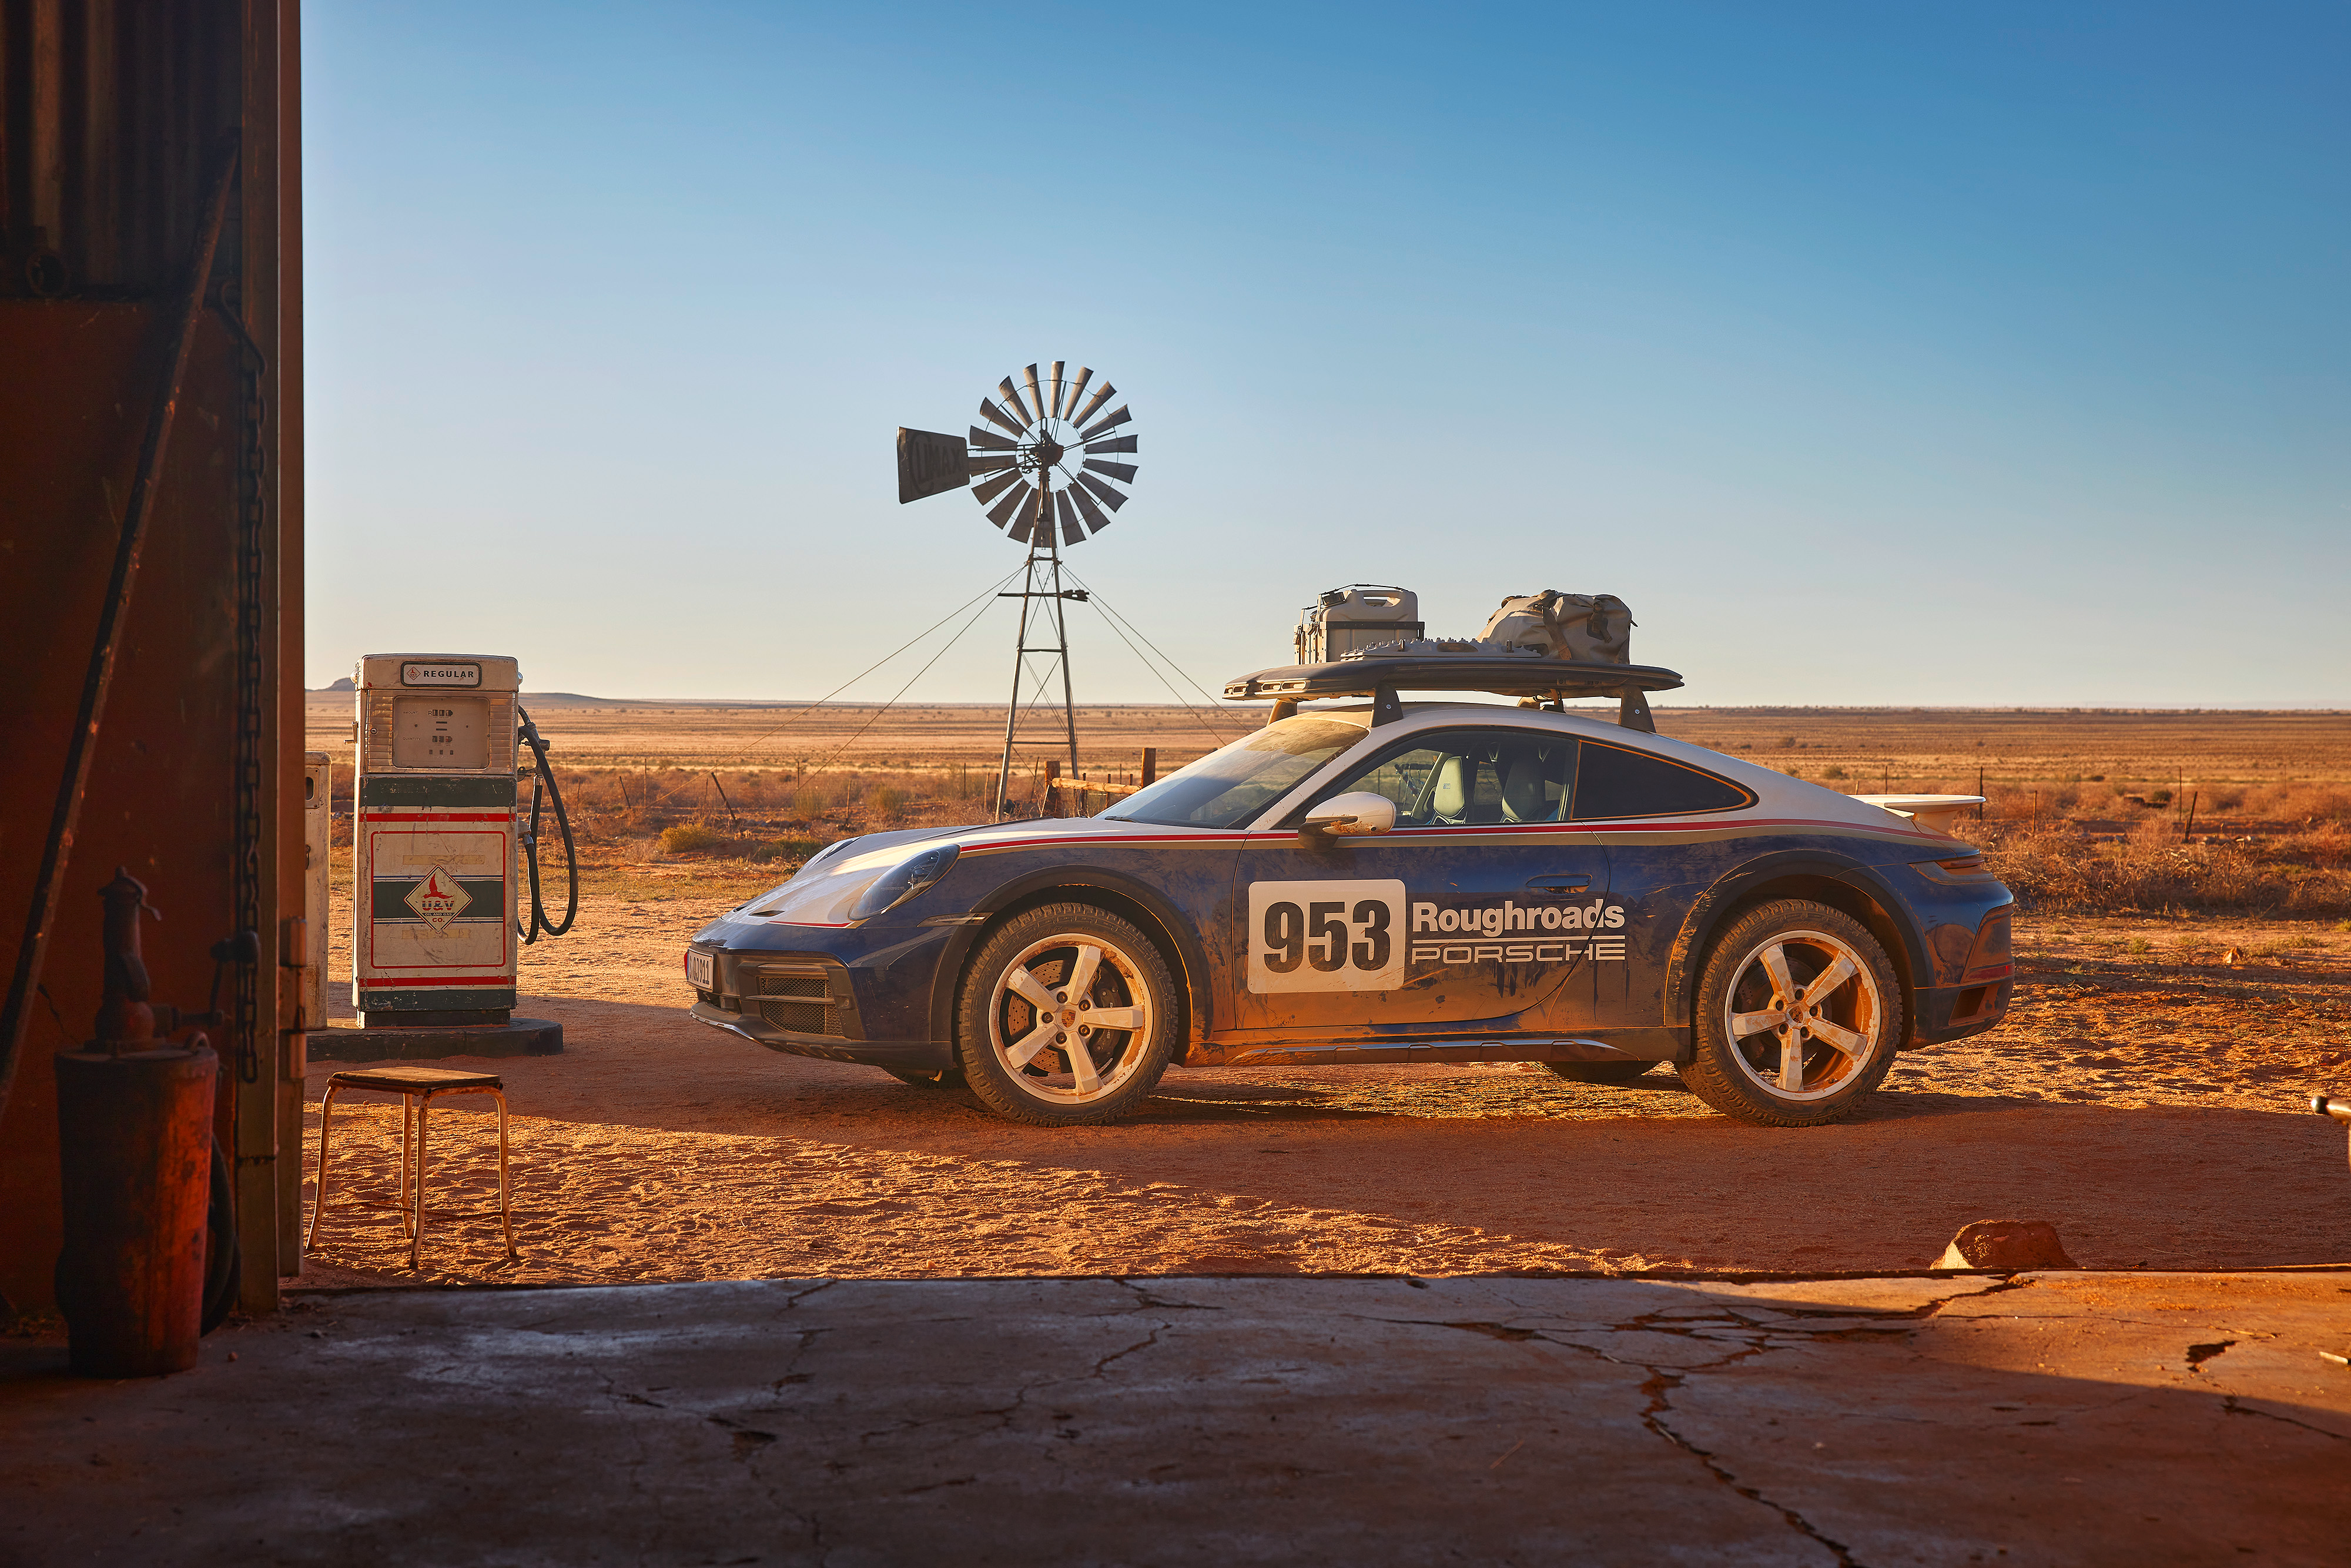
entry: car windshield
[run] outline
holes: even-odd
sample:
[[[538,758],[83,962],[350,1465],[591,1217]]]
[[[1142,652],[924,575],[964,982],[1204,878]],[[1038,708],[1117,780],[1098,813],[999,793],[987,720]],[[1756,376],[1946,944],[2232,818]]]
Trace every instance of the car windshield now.
[[[1364,738],[1366,730],[1358,725],[1321,717],[1294,717],[1268,726],[1188,765],[1100,814],[1104,818],[1171,825],[1229,828],[1247,823],[1325,762]]]

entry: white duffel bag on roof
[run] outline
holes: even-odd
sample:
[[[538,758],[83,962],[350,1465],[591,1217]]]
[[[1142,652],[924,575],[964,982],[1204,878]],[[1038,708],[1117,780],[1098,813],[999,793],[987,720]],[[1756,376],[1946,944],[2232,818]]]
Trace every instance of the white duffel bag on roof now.
[[[1539,594],[1504,599],[1481,632],[1479,641],[1509,648],[1531,649],[1577,662],[1629,664],[1629,632],[1635,623],[1626,604],[1616,596],[1572,594],[1548,590]]]

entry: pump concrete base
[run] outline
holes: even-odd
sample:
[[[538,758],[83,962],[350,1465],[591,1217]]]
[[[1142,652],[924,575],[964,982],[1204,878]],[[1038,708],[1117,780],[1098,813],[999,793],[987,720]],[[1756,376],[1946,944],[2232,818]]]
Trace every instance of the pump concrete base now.
[[[550,1020],[517,1018],[504,1024],[406,1028],[339,1028],[309,1031],[305,1037],[308,1060],[356,1062],[430,1060],[453,1057],[500,1057],[556,1054],[563,1051],[561,1024]]]

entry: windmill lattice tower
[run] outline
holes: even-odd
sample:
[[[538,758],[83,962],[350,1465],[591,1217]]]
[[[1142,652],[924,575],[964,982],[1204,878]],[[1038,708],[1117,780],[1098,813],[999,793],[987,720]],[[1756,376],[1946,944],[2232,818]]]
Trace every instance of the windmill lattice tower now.
[[[1032,706],[1058,673],[1062,695],[1062,737],[1074,777],[1078,758],[1065,605],[1087,599],[1086,591],[1063,585],[1061,550],[1106,528],[1129,497],[1118,486],[1134,484],[1136,465],[1112,459],[1138,451],[1127,405],[1100,413],[1118,394],[1106,378],[1097,387],[1090,367],[1065,377],[1066,361],[1054,361],[1043,374],[1036,362],[1025,367],[1020,386],[1008,375],[979,405],[980,419],[965,436],[900,427],[896,437],[901,504],[968,486],[992,523],[1028,550],[1021,591],[998,596],[1021,600],[1021,613],[994,814],[1004,817],[1026,687]]]

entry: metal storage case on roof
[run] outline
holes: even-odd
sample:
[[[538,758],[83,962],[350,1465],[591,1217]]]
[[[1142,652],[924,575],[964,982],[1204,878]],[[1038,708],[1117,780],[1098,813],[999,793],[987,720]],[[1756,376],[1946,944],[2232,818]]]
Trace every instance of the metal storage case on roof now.
[[[1420,637],[1425,632],[1415,592],[1388,585],[1353,584],[1323,591],[1316,603],[1302,610],[1294,638],[1294,655],[1301,665],[1333,660],[1383,643]]]

